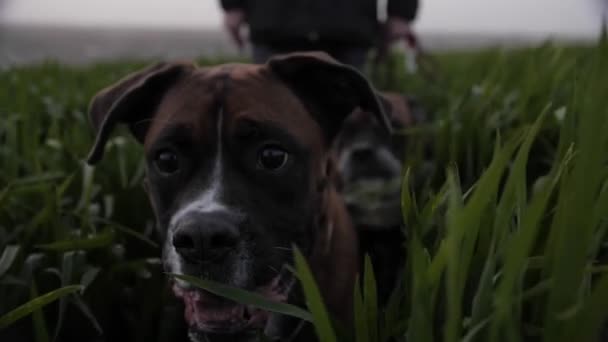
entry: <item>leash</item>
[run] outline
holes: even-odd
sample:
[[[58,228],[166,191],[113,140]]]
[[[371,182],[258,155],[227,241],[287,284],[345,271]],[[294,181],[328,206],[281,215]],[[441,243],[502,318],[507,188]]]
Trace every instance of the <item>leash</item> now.
[[[427,52],[427,50],[422,47],[418,38],[414,33],[410,32],[407,36],[403,43],[405,44],[405,58],[406,70],[411,73],[415,73],[417,72],[428,81],[434,83],[438,82],[440,77],[440,68],[439,64],[433,56]]]
[[[435,85],[441,84],[442,74],[440,66],[436,58],[423,47],[418,38],[413,32],[409,32],[406,37],[389,46],[385,42],[384,38],[379,38],[376,47],[376,54],[372,61],[372,67],[371,71],[372,77],[379,76],[382,64],[386,66],[385,73],[389,75],[384,75],[390,84],[395,84],[395,65],[391,63],[390,52],[396,48],[402,51],[404,55],[403,65],[406,72],[410,74],[419,74],[425,81]]]

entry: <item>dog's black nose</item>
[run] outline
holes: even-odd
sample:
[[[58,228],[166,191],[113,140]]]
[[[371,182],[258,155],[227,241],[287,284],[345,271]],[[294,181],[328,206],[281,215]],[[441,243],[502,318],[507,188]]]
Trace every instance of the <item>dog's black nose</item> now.
[[[371,147],[358,147],[351,152],[351,158],[355,161],[361,162],[365,162],[369,161],[373,158],[374,154],[374,149]]]
[[[178,254],[188,261],[194,263],[211,262],[222,258],[228,254],[237,244],[239,240],[238,225],[238,218],[232,216],[227,213],[217,212],[219,213],[195,213],[189,214],[178,222],[172,241],[174,247]]]

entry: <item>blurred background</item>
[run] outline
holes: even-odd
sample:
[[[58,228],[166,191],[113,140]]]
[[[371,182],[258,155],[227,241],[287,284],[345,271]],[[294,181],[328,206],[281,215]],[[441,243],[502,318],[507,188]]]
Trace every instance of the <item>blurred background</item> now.
[[[148,1],[144,0],[109,0],[103,1],[81,0],[0,0],[0,66],[35,62],[49,58],[71,63],[77,63],[120,58],[192,58],[203,55],[235,55],[237,51],[222,29],[219,1],[199,0]],[[423,1],[414,27],[427,47],[434,50],[472,48],[491,45],[518,45],[534,43],[551,37],[556,40],[591,41],[599,35],[602,15],[606,13],[606,2],[602,0],[513,0],[509,1],[495,0],[431,0]]]
[[[417,113],[415,126],[394,132],[407,143],[404,155],[412,190],[401,193],[409,249],[403,251],[411,262],[403,271],[404,286],[397,289],[395,299],[380,316],[366,316],[369,323],[378,320],[384,340],[371,338],[365,341],[461,341],[485,342],[514,341],[596,341],[600,332],[608,342],[608,150],[608,33],[600,39],[602,22],[606,22],[608,0],[422,0],[413,27],[424,48],[416,52],[418,68],[409,68],[398,50],[371,68],[368,75],[378,89],[400,93]],[[162,244],[142,185],[145,169],[140,147],[124,134],[115,134],[107,146],[104,162],[93,168],[83,162],[95,137],[87,116],[89,99],[99,90],[156,59],[191,58],[206,66],[250,57],[250,50],[239,51],[224,29],[220,0],[0,0],[0,342],[81,342],[163,342],[185,340],[184,307],[172,294],[159,258]],[[352,0],[320,0],[315,3],[348,9]],[[45,306],[38,298],[67,289],[57,301]],[[444,318],[449,329],[437,328]],[[286,6],[292,0],[276,0]]]

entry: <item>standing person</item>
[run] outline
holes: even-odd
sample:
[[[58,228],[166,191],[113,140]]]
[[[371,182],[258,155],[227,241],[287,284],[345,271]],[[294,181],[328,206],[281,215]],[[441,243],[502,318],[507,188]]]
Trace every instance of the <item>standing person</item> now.
[[[387,0],[387,19],[383,26],[378,20],[377,0],[221,0],[221,5],[224,11],[224,25],[239,48],[244,47],[243,29],[247,24],[249,28],[249,38],[252,44],[252,56],[255,63],[263,63],[274,54],[308,50],[323,50],[342,62],[362,70],[365,63],[367,54],[371,47],[378,44],[378,38],[387,43],[401,39],[407,39],[411,33],[410,24],[415,18],[418,7],[418,0]]]
[[[601,22],[602,28],[602,33],[606,33],[606,31],[608,27],[608,0],[602,0],[601,4],[602,8],[602,12],[601,10],[602,16],[602,24]]]

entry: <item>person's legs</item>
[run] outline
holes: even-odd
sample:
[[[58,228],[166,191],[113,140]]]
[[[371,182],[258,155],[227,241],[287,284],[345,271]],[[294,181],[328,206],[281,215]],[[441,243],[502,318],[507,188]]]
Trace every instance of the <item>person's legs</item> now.
[[[368,49],[359,47],[350,47],[348,48],[343,48],[335,50],[330,53],[333,57],[342,63],[352,66],[362,72],[364,71],[365,66],[367,59]]]
[[[336,49],[326,50],[327,53],[340,62],[354,67],[363,73],[367,59],[368,49],[360,47],[342,47]],[[286,53],[286,51],[268,46],[269,45],[253,44],[252,47],[252,58],[254,63],[259,64],[265,63],[268,59],[277,54]],[[301,51],[307,51],[312,49],[301,49]],[[294,52],[299,50],[295,49],[288,52]]]

